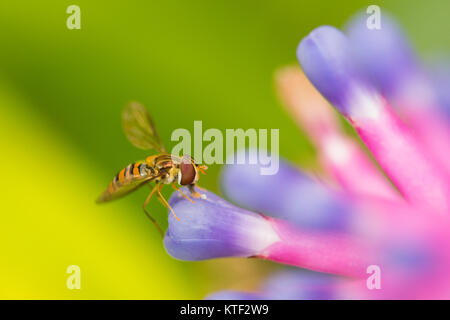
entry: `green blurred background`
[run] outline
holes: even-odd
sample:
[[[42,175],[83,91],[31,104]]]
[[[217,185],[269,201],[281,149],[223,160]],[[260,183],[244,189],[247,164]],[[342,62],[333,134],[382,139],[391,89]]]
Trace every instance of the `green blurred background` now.
[[[177,261],[166,254],[157,233],[141,211],[147,190],[143,189],[119,201],[99,207],[93,202],[117,171],[133,161],[144,158],[147,154],[129,144],[121,130],[120,113],[125,103],[131,99],[141,101],[150,109],[165,143],[170,150],[170,133],[176,128],[192,129],[194,120],[203,120],[203,128],[280,128],[280,154],[302,166],[311,167],[314,157],[312,147],[279,105],[273,85],[273,74],[278,67],[295,62],[295,49],[301,38],[318,25],[329,24],[341,27],[349,17],[359,9],[375,4],[397,16],[411,34],[414,43],[423,53],[449,50],[448,16],[450,1],[307,1],[293,0],[271,1],[105,1],[17,1],[5,0],[0,3],[0,123],[2,164],[0,243],[0,298],[45,299],[198,299],[212,291],[222,289],[252,289],[274,267],[269,263],[255,260],[227,259],[192,263]],[[71,3],[81,7],[81,30],[68,30],[66,9]],[[81,267],[81,290],[68,290],[66,268],[73,264]],[[212,166],[207,176],[203,176],[200,184],[218,193],[219,166]],[[166,221],[167,211],[155,200],[149,208],[162,221]]]

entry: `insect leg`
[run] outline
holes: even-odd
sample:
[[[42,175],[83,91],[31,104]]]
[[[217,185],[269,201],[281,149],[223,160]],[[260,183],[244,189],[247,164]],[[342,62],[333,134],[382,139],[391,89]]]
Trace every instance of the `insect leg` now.
[[[164,234],[157,221],[147,212],[146,207],[148,204],[150,200],[153,195],[157,190],[159,186],[158,183],[152,190],[145,201],[142,208],[147,217],[151,220],[162,237],[164,237]]]
[[[190,184],[192,185],[188,185],[189,190],[191,194],[194,198],[197,198],[206,199],[206,195],[205,194],[201,194],[195,190],[195,186],[197,185],[194,184]]]
[[[177,220],[180,221],[180,220],[176,215],[174,212],[174,210],[172,208],[162,195],[161,192],[160,192],[163,185],[161,184],[157,190],[158,194],[158,195],[160,199],[167,208],[169,208],[172,213]]]
[[[195,202],[180,189],[174,184],[176,183],[172,183],[173,188],[181,194],[181,195],[192,203],[193,203]]]

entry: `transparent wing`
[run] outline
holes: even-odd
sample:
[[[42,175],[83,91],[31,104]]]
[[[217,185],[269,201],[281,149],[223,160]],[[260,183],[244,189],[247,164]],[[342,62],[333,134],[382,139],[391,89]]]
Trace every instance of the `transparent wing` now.
[[[153,149],[161,153],[165,153],[165,150],[152,119],[145,107],[136,102],[130,102],[124,109],[122,116],[122,125],[126,136],[131,143],[138,148],[146,150]]]

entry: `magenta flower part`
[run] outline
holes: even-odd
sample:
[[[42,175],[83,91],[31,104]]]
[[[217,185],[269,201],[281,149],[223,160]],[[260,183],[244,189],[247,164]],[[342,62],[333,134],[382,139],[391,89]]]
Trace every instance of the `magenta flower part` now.
[[[305,73],[318,90],[327,99],[340,111],[346,116],[386,173],[399,189],[403,196],[413,204],[425,209],[437,212],[446,212],[450,209],[449,198],[450,189],[447,177],[442,176],[437,160],[429,156],[427,150],[416,138],[411,129],[406,126],[395,113],[390,106],[388,101],[372,86],[364,81],[357,80],[365,78],[357,72],[357,67],[353,59],[354,54],[350,43],[343,33],[332,27],[320,27],[302,40],[297,51],[297,55]],[[330,89],[335,83],[339,83],[338,93]],[[329,55],[334,50],[339,50],[339,54]],[[331,79],[329,73],[334,75]]]
[[[382,28],[378,30],[370,30],[365,27],[365,15],[358,15],[349,23],[348,30],[351,46],[362,73],[375,85],[381,94],[388,98],[392,106],[398,108],[400,114],[418,137],[427,153],[431,154],[438,164],[448,173],[450,172],[450,144],[442,144],[441,140],[450,140],[450,130],[447,119],[442,117],[442,101],[445,105],[445,95],[443,100],[442,92],[448,92],[448,86],[443,88],[446,83],[444,78],[437,79],[439,83],[433,84],[434,78],[429,76],[426,71],[426,67],[420,63],[401,29],[390,16],[384,13],[382,21]],[[445,68],[440,67],[441,75],[445,73]]]
[[[391,17],[383,16],[381,30],[368,30],[360,14],[348,24],[348,36],[332,26],[321,26],[302,39],[297,49],[297,57],[301,66],[282,68],[276,75],[277,86],[281,101],[310,139],[316,149],[320,170],[307,173],[284,160],[280,160],[278,173],[262,176],[259,164],[224,165],[220,178],[221,191],[228,201],[211,192],[204,192],[207,199],[196,199],[194,204],[177,194],[173,195],[170,202],[181,221],[169,214],[169,226],[164,239],[166,251],[176,259],[194,261],[218,258],[234,257],[263,259],[291,267],[270,277],[253,291],[239,292],[229,288],[207,295],[209,299],[450,299],[450,170],[450,120],[445,107],[450,75],[431,71],[423,66],[399,27]],[[371,156],[343,129],[330,104],[353,126]]]

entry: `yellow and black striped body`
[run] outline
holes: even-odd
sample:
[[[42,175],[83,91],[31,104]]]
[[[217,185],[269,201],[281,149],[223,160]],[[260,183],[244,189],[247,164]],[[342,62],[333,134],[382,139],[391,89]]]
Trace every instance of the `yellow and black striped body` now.
[[[138,161],[129,165],[120,171],[113,179],[106,189],[97,200],[98,203],[110,201],[121,197],[138,188],[148,182],[152,181],[158,184],[170,184],[178,182],[181,185],[194,184],[198,179],[198,171],[197,166],[191,157],[187,157],[187,163],[182,163],[182,158],[165,153],[148,156],[145,161]]]
[[[147,164],[143,162],[136,162],[129,165],[125,168],[120,171],[113,179],[108,187],[108,188],[111,193],[128,184],[134,181],[144,179],[150,174],[153,174],[153,169],[147,166]]]
[[[139,161],[129,165],[123,169],[116,175],[108,186],[106,190],[101,194],[97,201],[98,202],[105,202],[113,200],[125,195],[141,186],[147,182],[155,179],[158,175],[155,169],[147,165],[147,163],[143,161]]]

